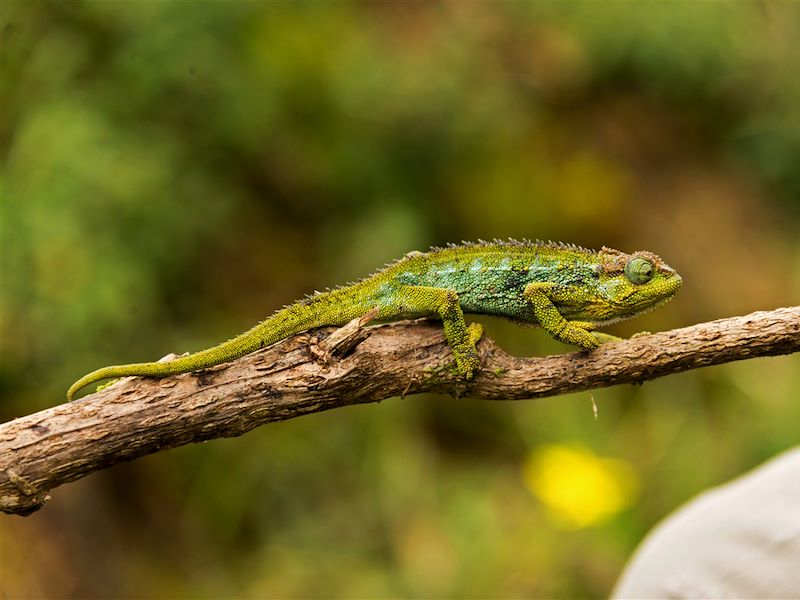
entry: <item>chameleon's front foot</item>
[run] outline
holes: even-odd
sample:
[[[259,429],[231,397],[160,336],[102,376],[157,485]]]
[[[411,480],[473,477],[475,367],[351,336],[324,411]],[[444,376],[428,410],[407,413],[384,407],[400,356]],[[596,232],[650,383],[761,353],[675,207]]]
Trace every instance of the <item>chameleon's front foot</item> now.
[[[590,350],[597,348],[601,343],[591,330],[595,327],[594,323],[581,321],[568,321],[559,313],[551,298],[558,286],[555,283],[530,283],[525,289],[523,295],[531,305],[538,324],[556,340]]]
[[[591,332],[592,336],[595,338],[598,343],[602,345],[612,343],[617,343],[625,340],[620,337],[614,335],[601,332]]]
[[[599,344],[603,344],[616,343],[620,342],[625,341],[625,338],[619,337],[614,335],[601,332],[591,332],[592,336],[597,340]],[[643,331],[633,334],[629,339],[634,339],[646,336],[651,335],[651,332],[647,331]]]
[[[591,331],[593,324],[579,321],[565,321],[561,330],[557,330],[552,332],[553,337],[559,341],[569,344],[578,346],[586,350],[592,350],[598,347],[602,342],[597,332]]]

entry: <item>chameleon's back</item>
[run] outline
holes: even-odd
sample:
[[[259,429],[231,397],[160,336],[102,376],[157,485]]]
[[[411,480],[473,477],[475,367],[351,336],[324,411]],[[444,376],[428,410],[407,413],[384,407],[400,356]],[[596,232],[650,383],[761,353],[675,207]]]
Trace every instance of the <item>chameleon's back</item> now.
[[[628,254],[605,248],[595,251],[571,245],[546,242],[518,242],[512,240],[450,246],[425,253],[413,253],[389,268],[386,273],[398,284],[426,286],[454,290],[458,295],[461,307],[466,313],[499,315],[525,322],[535,322],[530,304],[524,297],[525,288],[532,283],[550,283],[556,285],[559,311],[567,318],[603,323],[631,317],[670,298],[680,285],[680,277],[658,257],[648,252]],[[632,282],[624,270],[634,258],[652,267],[653,280]]]

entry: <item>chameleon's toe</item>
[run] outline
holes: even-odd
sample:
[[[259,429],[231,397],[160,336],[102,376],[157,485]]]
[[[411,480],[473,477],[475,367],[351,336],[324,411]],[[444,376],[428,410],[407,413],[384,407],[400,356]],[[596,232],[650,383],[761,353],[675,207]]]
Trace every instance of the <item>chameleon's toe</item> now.
[[[599,344],[617,343],[623,341],[623,338],[609,334],[601,332],[592,332],[591,334]]]
[[[481,324],[474,322],[467,327],[468,340],[470,344],[475,345],[481,338],[483,334],[483,329]]]

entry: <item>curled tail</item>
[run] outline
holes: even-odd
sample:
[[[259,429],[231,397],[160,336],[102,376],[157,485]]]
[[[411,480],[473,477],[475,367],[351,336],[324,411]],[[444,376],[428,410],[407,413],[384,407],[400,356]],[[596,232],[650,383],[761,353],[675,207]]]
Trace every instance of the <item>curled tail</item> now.
[[[72,385],[67,392],[67,400],[71,402],[76,392],[86,386],[104,379],[131,376],[163,377],[197,370],[232,360],[256,350],[263,345],[256,339],[251,340],[246,337],[251,333],[255,334],[255,328],[243,335],[211,348],[166,362],[148,362],[109,366],[98,369],[83,376]]]
[[[168,362],[148,362],[103,367],[87,374],[75,382],[66,393],[68,401],[72,400],[76,392],[88,385],[104,379],[131,376],[163,377],[198,370],[233,360],[300,332],[325,325],[342,325],[365,312],[359,302],[342,303],[342,289],[314,296],[285,308],[246,332],[214,347],[184,356]]]

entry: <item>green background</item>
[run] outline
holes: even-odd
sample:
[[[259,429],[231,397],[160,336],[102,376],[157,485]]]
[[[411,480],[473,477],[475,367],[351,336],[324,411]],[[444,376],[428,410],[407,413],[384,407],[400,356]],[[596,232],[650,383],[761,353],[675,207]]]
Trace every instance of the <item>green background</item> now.
[[[0,417],[3,421],[57,404],[77,376],[105,364],[149,360],[218,343],[308,292],[357,278],[410,250],[462,239],[527,237],[656,252],[683,275],[685,285],[673,303],[611,331],[622,336],[795,304],[800,292],[800,6],[789,3],[497,3],[20,2],[0,2],[0,190],[2,249],[0,312]],[[597,597],[606,596],[634,547],[658,520],[704,489],[730,479],[798,442],[800,365],[794,356],[701,369],[647,383],[515,404],[423,395],[333,411],[266,426],[243,436],[165,452],[104,471],[55,490],[48,507],[28,518],[0,517],[0,588],[7,597]],[[524,464],[545,444],[572,446],[626,463],[641,487],[631,506],[592,526],[565,527],[524,482]],[[512,354],[529,355],[568,351],[543,333],[487,318],[487,332]]]

